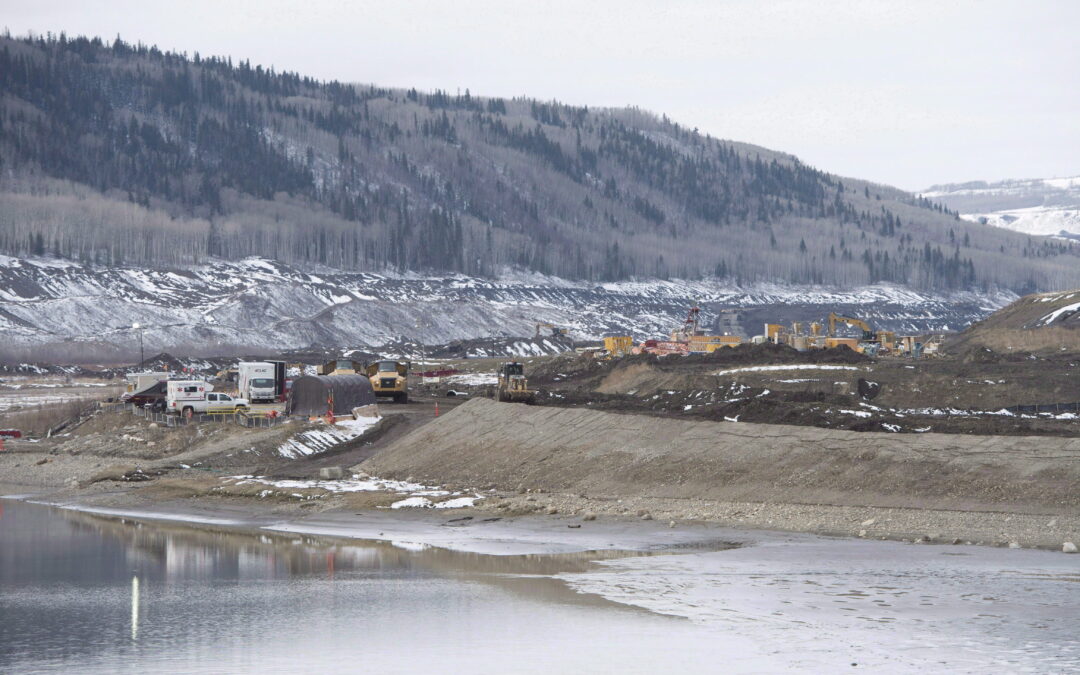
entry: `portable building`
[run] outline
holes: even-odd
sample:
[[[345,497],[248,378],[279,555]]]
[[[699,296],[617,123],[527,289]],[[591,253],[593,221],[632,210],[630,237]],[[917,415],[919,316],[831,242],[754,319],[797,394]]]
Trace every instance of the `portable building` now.
[[[348,415],[355,408],[376,403],[376,397],[369,378],[364,375],[318,375],[304,376],[294,380],[288,398],[286,409],[287,414],[302,416],[323,416],[332,408],[334,415]]]

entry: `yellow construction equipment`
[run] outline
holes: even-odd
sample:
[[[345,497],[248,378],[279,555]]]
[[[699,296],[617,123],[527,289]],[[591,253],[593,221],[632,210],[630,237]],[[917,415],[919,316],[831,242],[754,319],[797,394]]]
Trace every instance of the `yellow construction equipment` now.
[[[530,403],[534,400],[536,392],[528,389],[528,385],[524,372],[524,366],[519,362],[508,362],[503,365],[499,372],[497,399],[503,402],[519,402]]]
[[[609,356],[614,357],[621,357],[630,354],[633,344],[633,338],[630,336],[614,336],[603,338],[604,349],[608,352]]]
[[[825,348],[835,348],[843,345],[848,347],[855,351],[861,352],[862,350],[859,344],[859,340],[855,338],[833,337],[827,337],[825,340]]]
[[[894,351],[897,347],[895,332],[891,331],[877,331],[876,335],[878,343],[881,348],[890,352]]]
[[[701,336],[697,339],[691,339],[691,353],[702,351],[706,353],[711,353],[721,348],[728,347],[736,347],[742,344],[742,338],[738,336],[724,335],[720,336]]]
[[[365,368],[365,373],[368,377],[376,396],[392,397],[396,403],[408,403],[408,382],[409,362],[403,361],[384,360],[368,364]]]
[[[850,326],[860,328],[863,332],[863,339],[873,341],[876,337],[867,322],[856,318],[841,316],[834,313],[830,313],[828,319],[828,337],[836,337],[836,325],[838,322],[846,324]]]
[[[320,375],[339,375],[356,374],[363,371],[363,364],[348,358],[341,358],[332,360],[318,366],[317,373]]]
[[[558,327],[551,323],[545,322],[537,322],[535,336],[537,338],[541,337],[542,328],[548,328],[551,332],[551,336],[564,336],[568,334],[568,329]]]

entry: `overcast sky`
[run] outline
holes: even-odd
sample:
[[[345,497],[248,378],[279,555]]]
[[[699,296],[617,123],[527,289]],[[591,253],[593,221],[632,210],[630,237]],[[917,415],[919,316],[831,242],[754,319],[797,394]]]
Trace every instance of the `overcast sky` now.
[[[474,95],[527,96],[593,106],[639,106],[711,134],[793,153],[820,169],[917,190],[942,181],[1080,175],[1080,1],[906,0],[771,1],[767,0],[469,1],[292,1],[3,0],[0,22],[14,34],[49,31],[123,38],[190,53],[227,55],[323,78],[421,89],[470,90]]]

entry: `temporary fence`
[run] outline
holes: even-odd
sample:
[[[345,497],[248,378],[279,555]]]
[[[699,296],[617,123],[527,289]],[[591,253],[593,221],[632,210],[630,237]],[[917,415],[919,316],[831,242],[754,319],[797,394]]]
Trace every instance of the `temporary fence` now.
[[[1066,413],[1080,413],[1080,402],[1075,402],[1071,403],[1035,404],[1029,405],[1018,405],[1005,408],[1007,410],[1016,414],[1036,414],[1045,413],[1049,414]]]
[[[198,413],[187,416],[155,411],[145,408],[130,405],[131,412],[135,415],[169,428],[211,423],[224,424],[229,423],[250,428],[270,428],[286,422],[288,418],[273,411],[249,411],[233,410],[218,412]]]

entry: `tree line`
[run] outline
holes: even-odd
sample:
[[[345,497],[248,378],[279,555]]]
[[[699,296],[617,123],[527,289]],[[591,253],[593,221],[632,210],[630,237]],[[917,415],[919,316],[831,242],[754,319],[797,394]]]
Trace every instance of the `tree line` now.
[[[185,265],[211,257],[268,256],[292,263],[328,265],[360,270],[404,269],[489,275],[509,265],[577,279],[610,280],[634,276],[725,277],[741,281],[767,280],[835,284],[891,281],[934,290],[985,287],[1049,288],[1080,283],[1076,245],[1040,240],[965,221],[936,203],[884,186],[834,176],[781,153],[724,141],[637,109],[599,109],[519,98],[484,98],[464,93],[405,91],[324,81],[224,58],[180,54],[122,41],[60,36],[0,40],[0,251],[16,255],[53,255],[99,264]]]

